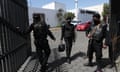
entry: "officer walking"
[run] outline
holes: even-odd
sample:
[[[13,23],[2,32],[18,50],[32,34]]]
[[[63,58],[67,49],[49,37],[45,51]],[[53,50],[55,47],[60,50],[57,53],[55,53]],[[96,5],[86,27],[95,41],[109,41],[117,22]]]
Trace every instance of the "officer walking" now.
[[[92,61],[93,57],[93,53],[95,52],[97,65],[97,70],[96,68],[95,72],[102,72],[101,67],[102,52],[103,42],[104,37],[105,39],[106,33],[106,25],[100,24],[100,15],[97,13],[93,15],[93,22],[86,32],[86,35],[89,39],[88,54],[87,53],[88,57],[88,63],[85,64],[85,66],[92,66],[93,65]]]
[[[63,41],[63,37],[64,38],[66,46],[66,50],[67,62],[70,63],[72,61],[70,59],[71,53],[73,42],[75,42],[75,28],[73,24],[71,24],[71,18],[69,16],[66,20],[66,23],[62,26],[61,35],[61,41]]]
[[[51,50],[50,49],[47,38],[48,35],[49,37],[50,35],[51,39],[56,40],[52,33],[49,29],[49,28],[45,22],[45,19],[44,21],[43,17],[38,14],[34,14],[33,17],[33,23],[29,26],[27,30],[23,32],[23,34],[27,34],[31,32],[32,31],[33,31],[34,39],[34,43],[36,47],[36,52],[39,59],[39,61],[41,65],[41,72],[45,72],[47,68],[47,62],[50,55]]]

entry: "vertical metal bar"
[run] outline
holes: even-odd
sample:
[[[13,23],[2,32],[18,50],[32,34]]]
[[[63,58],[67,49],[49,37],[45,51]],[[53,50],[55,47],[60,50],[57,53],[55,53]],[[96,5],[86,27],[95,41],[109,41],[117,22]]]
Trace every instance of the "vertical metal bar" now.
[[[2,38],[3,28],[2,23],[0,23],[0,55],[4,54],[3,53],[3,47],[2,49],[3,45],[3,36]],[[0,69],[1,67],[0,71],[3,72],[4,72],[3,60],[1,58],[0,60]],[[2,0],[0,0],[0,17],[2,17]]]
[[[4,66],[3,59],[1,59],[2,71],[3,72],[5,72]]]
[[[2,34],[1,35],[1,41],[0,39],[1,45],[1,52],[2,56],[4,54],[6,54],[12,51],[12,50],[16,50],[16,51],[12,52],[13,53],[9,54],[6,56],[1,60],[0,61],[1,64],[3,69],[2,72],[16,72],[16,71],[20,66],[25,60],[28,55],[28,49],[29,49],[27,44],[24,46],[22,47],[27,47],[27,49],[25,48],[21,48],[18,50],[17,51],[16,48],[18,44],[19,46],[19,43],[21,43],[26,40],[24,40],[19,36],[8,28],[4,26],[1,26],[1,30],[0,28]],[[5,20],[10,21],[10,23],[14,26],[18,25],[24,28],[26,28],[23,26],[27,26],[27,25],[28,24],[23,22],[27,21],[27,16],[24,14],[27,14],[27,10],[25,9],[28,9],[23,7],[26,7],[26,1],[22,0],[15,0],[17,1],[15,2],[12,1],[14,0],[2,0],[1,3],[2,3],[2,7],[0,9],[2,11],[1,15],[4,15],[2,16]],[[17,5],[17,3],[15,3],[18,1],[20,4]],[[25,23],[26,25],[24,25]]]
[[[5,27],[5,31],[6,39],[6,50],[5,51],[6,53],[9,52],[10,48],[9,50],[9,38],[8,34],[9,32],[8,28]],[[8,8],[7,4],[8,6],[8,2],[9,1],[5,0],[4,4],[5,2],[5,16],[7,21],[9,21],[8,14],[9,10],[8,12]],[[9,59],[8,58],[9,54],[6,58],[5,56],[6,66],[6,72],[10,72],[9,63]]]
[[[3,59],[0,59],[0,72],[4,72],[2,70],[2,65],[1,60]]]
[[[2,26],[1,30],[2,28],[2,40],[1,38],[2,43],[1,41],[2,45],[1,44],[2,47],[2,52],[1,50],[2,55],[4,55],[4,51],[5,45],[4,47],[5,41],[4,30],[4,26]],[[6,72],[6,68],[5,59],[3,58],[2,60],[2,64],[3,72]]]
[[[3,36],[2,34],[3,38],[3,42],[4,40],[3,45],[3,53],[4,55],[7,51],[6,52],[7,48],[6,50],[7,46],[7,39],[6,32],[6,28],[7,27],[3,26]],[[3,62],[4,66],[3,64],[4,68],[4,71],[7,72],[8,72],[7,66],[7,62],[6,57],[3,58]],[[5,0],[3,2],[3,16],[6,20],[6,16],[5,5]]]
[[[13,59],[14,61],[13,57],[13,53],[11,54],[10,55],[10,60],[11,68],[11,72],[15,72],[14,71],[15,68],[14,67],[14,63]]]
[[[7,28],[8,34],[7,32],[8,38],[8,42],[9,46],[8,47],[8,51],[10,51],[12,47],[11,46],[11,39],[10,35],[11,33],[10,29]],[[7,5],[6,3],[7,7],[7,17],[8,21],[10,21],[9,14],[9,9],[10,3],[9,5],[9,0],[7,0]],[[9,70],[7,71],[12,72],[11,67],[11,62],[10,64],[11,60],[10,62],[11,58],[10,60],[10,55],[8,55],[8,66]]]
[[[2,29],[1,31],[2,27],[1,29],[2,26],[0,22],[0,55],[2,55],[2,39],[1,41],[2,37]],[[3,72],[2,67],[2,58],[0,58],[0,72]],[[3,1],[0,0],[0,17],[2,16],[2,12],[1,7],[2,4],[1,3]]]

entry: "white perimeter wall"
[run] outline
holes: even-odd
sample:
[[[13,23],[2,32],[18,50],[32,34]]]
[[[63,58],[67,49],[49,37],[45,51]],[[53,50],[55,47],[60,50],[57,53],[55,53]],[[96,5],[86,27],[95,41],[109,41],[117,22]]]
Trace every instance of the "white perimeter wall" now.
[[[81,8],[80,10],[79,8],[77,14],[78,12],[77,16],[78,14],[77,18],[78,16],[78,21],[84,22],[92,20],[92,14],[82,13],[80,12]],[[69,10],[66,12],[71,12],[75,14],[76,12],[76,10],[74,8],[73,10]],[[75,18],[72,20],[76,20],[76,16]],[[82,10],[83,10],[84,9],[82,9]]]
[[[102,15],[103,9],[104,4],[99,4],[101,5],[97,5],[84,8],[82,9],[90,10],[98,12],[101,16],[101,20],[102,19]]]
[[[51,9],[56,10],[63,9],[65,12],[66,8],[66,5],[65,4],[54,1],[55,2],[52,2],[43,6],[42,7],[42,8],[47,9]]]
[[[55,10],[46,9],[40,8],[29,8],[29,23],[31,24],[33,22],[32,15],[34,13],[41,13],[45,14],[45,19],[46,23],[50,25],[52,27],[53,27],[57,26],[58,22],[57,16],[56,15],[57,11]]]
[[[82,22],[91,21],[92,20],[92,16],[94,15],[85,13],[83,14],[79,13],[79,17],[78,15],[80,21]]]

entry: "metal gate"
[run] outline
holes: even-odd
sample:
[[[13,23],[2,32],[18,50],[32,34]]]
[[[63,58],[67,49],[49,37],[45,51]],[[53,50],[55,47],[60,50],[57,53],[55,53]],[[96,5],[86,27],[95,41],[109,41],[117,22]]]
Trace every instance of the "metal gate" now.
[[[113,50],[116,57],[120,55],[120,10],[118,8],[120,5],[118,1],[110,0],[111,11],[111,15],[109,16],[111,16],[110,25],[110,29],[112,40],[113,46]]]
[[[30,39],[30,35],[24,36],[23,36],[20,34],[19,33],[16,29],[17,25],[18,26],[22,29],[21,30],[27,29],[25,28],[29,25],[28,20],[28,15],[27,4],[27,0],[0,0],[0,72],[16,72],[25,61],[27,58],[31,53]]]

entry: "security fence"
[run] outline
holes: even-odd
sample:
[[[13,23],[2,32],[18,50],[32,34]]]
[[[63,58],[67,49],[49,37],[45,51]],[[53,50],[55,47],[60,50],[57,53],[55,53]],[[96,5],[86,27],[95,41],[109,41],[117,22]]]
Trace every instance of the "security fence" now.
[[[120,10],[116,8],[119,6],[119,3],[116,3],[119,1],[110,0],[110,4],[111,10],[110,9],[111,13],[110,18],[111,16],[110,23],[110,31],[112,40],[113,46],[114,55],[116,56],[120,55]]]
[[[0,0],[0,72],[16,72],[25,61],[27,58],[31,53],[30,39],[30,35],[23,36],[23,35],[18,32],[20,31],[17,31],[16,27],[20,26],[20,30],[25,30],[29,23],[28,22],[28,15],[27,0]]]

